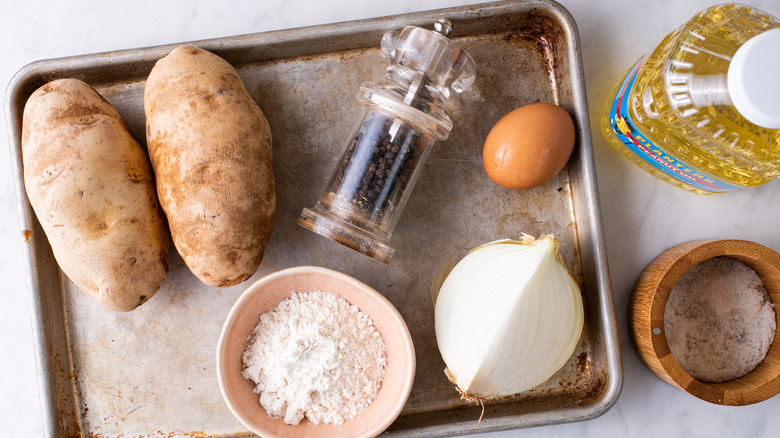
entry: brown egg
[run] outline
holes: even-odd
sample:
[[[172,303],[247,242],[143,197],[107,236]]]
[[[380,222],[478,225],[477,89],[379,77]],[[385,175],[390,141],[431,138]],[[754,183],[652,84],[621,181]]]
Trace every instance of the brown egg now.
[[[496,184],[513,190],[529,189],[543,184],[553,178],[565,165],[572,153],[575,140],[575,130],[573,121],[567,111],[556,105],[548,103],[535,103],[520,107],[507,114],[496,123],[488,135],[483,148],[483,161],[487,174]]]

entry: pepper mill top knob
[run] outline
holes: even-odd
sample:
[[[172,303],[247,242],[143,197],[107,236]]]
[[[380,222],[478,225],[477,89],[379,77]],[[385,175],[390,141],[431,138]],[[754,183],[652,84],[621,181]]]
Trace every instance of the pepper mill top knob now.
[[[434,23],[433,27],[436,32],[445,36],[449,36],[452,31],[452,25],[451,21],[445,18],[438,18]]]

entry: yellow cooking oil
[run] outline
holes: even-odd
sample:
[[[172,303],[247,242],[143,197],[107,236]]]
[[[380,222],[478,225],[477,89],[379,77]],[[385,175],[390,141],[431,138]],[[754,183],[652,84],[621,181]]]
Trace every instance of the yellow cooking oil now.
[[[606,138],[629,159],[650,173],[674,185],[699,194],[719,193],[736,188],[759,186],[780,175],[780,130],[759,126],[746,119],[733,105],[727,82],[730,63],[737,50],[751,38],[780,26],[777,18],[744,5],[727,4],[707,8],[681,27],[664,38],[655,50],[638,61],[622,78],[613,92],[602,117],[602,130]],[[773,79],[780,82],[780,72],[774,72]]]

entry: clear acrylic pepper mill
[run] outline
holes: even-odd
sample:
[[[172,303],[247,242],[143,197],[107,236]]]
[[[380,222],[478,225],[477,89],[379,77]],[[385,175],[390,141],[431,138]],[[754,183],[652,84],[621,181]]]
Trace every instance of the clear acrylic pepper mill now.
[[[471,57],[448,38],[453,26],[448,20],[441,18],[435,22],[433,31],[413,26],[399,26],[385,33],[381,41],[381,52],[388,65],[382,81],[363,83],[356,96],[363,106],[361,120],[318,203],[312,208],[304,208],[298,220],[300,225],[375,259],[388,264],[395,250],[389,245],[390,237],[434,142],[447,139],[453,123],[442,107],[452,91],[459,93],[470,87],[475,78],[475,66]]]

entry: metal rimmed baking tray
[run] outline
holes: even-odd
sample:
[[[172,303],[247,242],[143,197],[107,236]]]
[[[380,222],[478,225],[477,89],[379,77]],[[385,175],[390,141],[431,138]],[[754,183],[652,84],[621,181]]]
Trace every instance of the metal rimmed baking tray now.
[[[435,340],[430,285],[447,256],[461,257],[473,246],[500,238],[552,232],[563,242],[562,257],[582,287],[587,323],[580,343],[568,364],[545,384],[510,401],[486,405],[479,432],[501,430],[588,419],[602,414],[616,401],[622,384],[622,368],[599,209],[579,43],[575,23],[567,11],[553,1],[511,1],[193,42],[231,61],[269,120],[274,138],[274,169],[277,186],[277,223],[261,268],[250,281],[225,290],[204,286],[189,272],[173,248],[170,257],[171,270],[160,292],[149,302],[127,314],[108,312],[80,292],[60,271],[24,192],[20,139],[24,103],[36,88],[56,78],[76,77],[92,85],[119,110],[134,137],[144,145],[143,87],[153,63],[178,45],[170,45],[40,61],[24,67],[12,81],[6,95],[6,110],[25,247],[46,434],[51,437],[249,436],[221,399],[215,372],[215,349],[222,323],[235,299],[253,280],[279,269],[300,265],[321,265],[353,275],[387,296],[404,317],[413,337],[418,361],[414,388],[405,409],[385,435],[422,437],[451,436],[474,432],[482,409],[461,400],[445,376]],[[450,100],[447,109],[455,125],[449,139],[435,146],[394,234],[395,259],[385,266],[317,235],[295,224],[302,207],[314,205],[347,141],[346,136],[359,110],[355,95],[360,83],[380,77],[384,68],[378,45],[383,32],[399,24],[429,26],[439,17],[449,18],[455,27],[451,37],[471,54],[477,63],[477,79],[471,90]],[[571,112],[578,130],[575,151],[565,170],[541,188],[517,192],[499,188],[488,179],[481,164],[481,145],[490,128],[501,116],[517,106],[538,101],[555,102]]]

